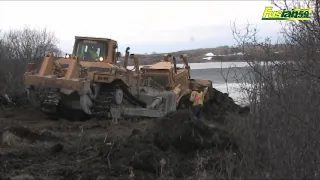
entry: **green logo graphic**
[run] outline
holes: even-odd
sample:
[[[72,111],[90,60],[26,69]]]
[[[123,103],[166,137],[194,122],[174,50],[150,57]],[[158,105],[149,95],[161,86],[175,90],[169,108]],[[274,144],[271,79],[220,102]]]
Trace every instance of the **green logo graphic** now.
[[[262,16],[262,20],[310,20],[310,16],[312,13],[312,8],[295,8],[290,11],[285,9],[283,10],[273,11],[273,7],[269,6],[267,8],[266,6]]]

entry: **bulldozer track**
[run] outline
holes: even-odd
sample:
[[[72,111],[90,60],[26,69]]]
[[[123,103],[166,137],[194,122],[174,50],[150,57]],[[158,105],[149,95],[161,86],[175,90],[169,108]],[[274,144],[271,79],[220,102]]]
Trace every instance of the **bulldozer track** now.
[[[115,93],[117,89],[121,89],[123,93],[123,100],[122,105],[133,105],[137,107],[146,107],[146,104],[140,101],[132,95],[124,85],[118,83],[114,83],[109,86],[101,91],[100,92],[93,104],[92,110],[92,114],[100,118],[112,118],[111,115],[111,106],[114,105],[116,106],[115,99]]]
[[[112,119],[111,112],[111,106],[116,106],[115,97],[115,93],[117,89],[121,89],[123,92],[123,103],[120,105],[129,105],[137,107],[146,107],[145,103],[140,101],[128,91],[128,89],[123,85],[118,83],[109,84],[108,86],[101,91],[99,93],[97,97],[93,102],[93,105],[91,109],[92,115],[99,118],[108,119]],[[61,107],[60,98],[54,98],[54,91],[48,88],[43,88],[36,92],[40,101],[40,109],[47,117],[55,119],[62,117],[63,112],[66,107]],[[71,115],[71,111],[69,111],[69,116]],[[77,114],[77,112],[74,113]]]
[[[36,95],[39,101],[40,109],[42,109],[46,111],[50,109],[52,105],[53,105],[57,102],[49,98],[53,95],[53,91],[52,93],[51,89],[47,88],[41,88],[37,91],[35,91],[35,95]]]
[[[44,114],[50,118],[57,118],[59,114],[59,104],[60,98],[56,97],[55,98],[55,93],[52,89],[48,88],[40,88],[39,90],[35,92],[36,95],[39,101],[39,107],[38,107]]]
[[[113,101],[114,96],[114,92],[112,91],[107,91],[105,92],[100,92],[97,98],[94,102],[91,110],[93,115],[100,117],[109,118],[110,116],[110,112],[111,104]]]

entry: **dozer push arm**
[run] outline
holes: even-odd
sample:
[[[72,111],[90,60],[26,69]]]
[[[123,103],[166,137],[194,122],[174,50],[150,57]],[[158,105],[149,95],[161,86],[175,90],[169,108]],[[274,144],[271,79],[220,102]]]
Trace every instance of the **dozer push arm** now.
[[[208,88],[207,86],[204,90],[203,94],[204,100],[208,92]]]
[[[41,65],[41,67],[38,74],[30,74],[26,73],[24,76],[25,85],[29,88],[31,86],[36,88],[43,87],[49,88],[68,89],[80,92],[85,92],[90,91],[90,81],[84,79],[79,77],[79,62],[75,59],[68,59],[69,63],[69,66],[66,72],[64,77],[60,77],[55,74],[54,75],[54,70],[57,69],[61,68],[58,63],[54,63],[53,59],[50,53],[44,59]]]
[[[187,69],[190,69],[190,67],[188,63],[187,56],[186,54],[182,54],[181,56],[180,54],[180,57],[183,61],[185,65],[186,70]]]
[[[184,63],[185,67],[186,70],[187,68],[188,72],[189,70],[188,75],[189,80],[191,78],[190,73],[190,67],[188,63],[187,56],[186,54],[182,54],[181,56],[180,54],[180,59],[182,59]]]
[[[177,97],[175,96],[177,95],[172,92],[165,92],[160,96],[155,99],[147,108],[131,108],[133,107],[124,108],[122,112],[121,113],[126,116],[131,116],[150,117],[162,117],[166,114],[170,112],[175,111],[177,107],[176,102],[175,104]]]
[[[133,54],[132,54],[129,56],[131,57],[129,58],[134,60],[134,68],[136,73],[139,73],[139,58]]]
[[[207,86],[204,90],[204,96],[207,94],[208,88]]]

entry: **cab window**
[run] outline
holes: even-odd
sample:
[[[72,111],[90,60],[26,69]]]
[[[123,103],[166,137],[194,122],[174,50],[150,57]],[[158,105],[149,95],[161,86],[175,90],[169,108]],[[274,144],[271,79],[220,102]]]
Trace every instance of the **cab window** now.
[[[106,44],[101,42],[96,41],[92,41],[84,40],[82,41],[78,41],[76,48],[76,56],[80,57],[80,59],[84,60],[95,61],[99,60],[100,57],[104,57],[107,56],[106,52]]]
[[[146,78],[150,78],[157,83],[163,87],[167,87],[169,83],[168,78],[168,76],[153,76],[149,75],[147,76],[146,77]]]

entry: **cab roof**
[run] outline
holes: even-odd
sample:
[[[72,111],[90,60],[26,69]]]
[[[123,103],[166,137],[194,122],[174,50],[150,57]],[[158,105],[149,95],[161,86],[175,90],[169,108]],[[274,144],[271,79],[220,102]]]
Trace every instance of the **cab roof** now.
[[[173,66],[171,62],[159,62],[151,65],[148,65],[141,68],[143,69],[157,69],[166,70],[170,70]]]
[[[110,41],[117,42],[117,41],[112,39],[106,38],[92,37],[79,36],[75,36],[76,41],[78,39],[85,40],[89,40],[104,41]]]

